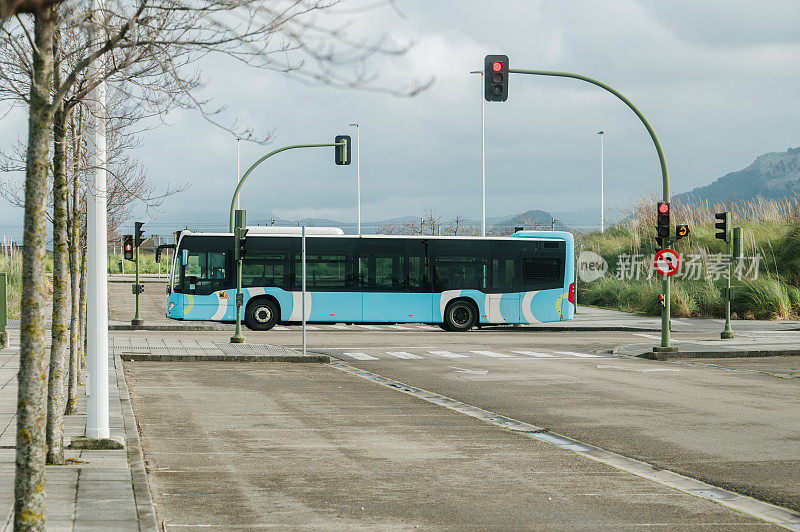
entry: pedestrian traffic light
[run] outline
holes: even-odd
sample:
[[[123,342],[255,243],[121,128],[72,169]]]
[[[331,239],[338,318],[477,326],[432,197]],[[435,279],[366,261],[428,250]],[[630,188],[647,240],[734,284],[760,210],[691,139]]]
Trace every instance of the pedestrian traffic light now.
[[[485,97],[485,101],[506,101],[508,97],[509,58],[504,55],[486,55],[484,63],[484,73]]]
[[[676,239],[680,239],[689,235],[690,231],[690,229],[688,225],[676,225]]]
[[[143,241],[143,232],[142,228],[144,224],[143,222],[135,222],[134,243],[136,248],[140,247]]]
[[[247,243],[246,236],[248,229],[241,227],[234,227],[234,236],[235,240],[234,247],[234,260],[238,261],[244,259],[246,254],[246,245]]]
[[[123,249],[124,259],[131,261],[134,259],[133,254],[133,235],[124,235],[123,240]]]
[[[656,241],[659,249],[664,249],[664,242],[669,239],[670,231],[670,203],[666,202],[659,202],[657,206],[657,234]]]
[[[722,213],[716,213],[715,216],[716,221],[715,226],[717,230],[715,237],[726,242],[731,242],[731,213],[727,211]]]
[[[335,161],[337,165],[349,165],[351,161],[351,137],[347,135],[339,135],[335,137],[336,146],[335,147]]]

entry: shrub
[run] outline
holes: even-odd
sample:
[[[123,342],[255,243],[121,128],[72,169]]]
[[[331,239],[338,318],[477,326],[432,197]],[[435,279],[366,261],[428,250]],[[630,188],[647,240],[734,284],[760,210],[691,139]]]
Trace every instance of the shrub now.
[[[742,282],[733,289],[732,310],[740,317],[748,319],[788,319],[791,313],[791,303],[787,288],[780,280],[773,277],[766,277],[755,280]]]

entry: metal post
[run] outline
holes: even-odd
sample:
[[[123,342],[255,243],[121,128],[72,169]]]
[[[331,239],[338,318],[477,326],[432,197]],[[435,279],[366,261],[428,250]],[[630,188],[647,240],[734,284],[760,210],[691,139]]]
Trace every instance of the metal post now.
[[[135,315],[131,323],[134,326],[139,326],[143,325],[143,321],[140,317],[139,304],[139,297],[141,290],[141,286],[139,282],[139,247],[136,243],[136,236],[135,234],[134,239],[135,254],[134,258],[135,264],[135,282],[133,291],[135,295]]]
[[[482,104],[481,111],[481,131],[482,147],[481,151],[482,163],[482,201],[481,236],[486,237],[486,193],[485,150],[485,99],[482,95],[481,100]],[[470,74],[480,74],[483,82],[484,71],[471,71]],[[484,86],[482,82],[480,86]]]
[[[106,207],[107,199],[106,176],[106,141],[105,102],[106,98],[105,83],[101,81],[93,90],[89,100],[93,108],[91,115],[94,123],[87,137],[89,161],[88,165],[93,175],[88,187],[87,229],[87,365],[91,395],[87,402],[86,436],[90,438],[108,438],[110,434],[109,423],[108,326],[107,264],[107,232]],[[104,68],[102,59],[97,59],[91,64],[89,79],[99,77]],[[92,0],[92,13],[103,13],[104,0]],[[94,43],[97,33],[94,24],[89,24],[90,43]]]
[[[637,116],[645,127],[649,134],[657,152],[661,169],[662,179],[662,201],[670,202],[670,190],[668,170],[665,155],[655,132],[647,119],[631,101],[620,92],[606,84],[583,75],[565,72],[519,69],[509,69],[509,73],[514,73],[571,78],[581,80],[597,86],[611,93],[626,104]],[[662,311],[662,325],[661,346],[653,349],[657,351],[672,351],[677,349],[670,346],[670,306],[671,288],[669,276],[663,276],[662,289],[665,299],[665,305]]]
[[[240,178],[240,146],[239,144],[241,139],[237,138],[236,140],[237,144],[237,166],[236,175],[235,177],[237,186]],[[238,196],[237,198],[236,205],[236,209],[240,209],[240,206]]]
[[[124,266],[125,266],[125,262],[123,249],[124,245],[123,246],[124,236],[120,236],[120,248],[121,268],[121,272],[124,276],[125,271]]]
[[[601,141],[601,169],[600,180],[601,190],[600,199],[601,207],[600,220],[600,224],[601,234],[604,233],[604,131],[600,131],[596,134],[600,135]]]
[[[301,295],[302,301],[301,305],[302,335],[302,354],[306,356],[306,338],[307,340],[306,331],[306,227],[302,225],[301,234],[301,264],[302,262],[301,271],[302,278]]]
[[[242,258],[238,251],[234,251],[238,259],[236,262],[236,321],[235,332],[229,341],[232,343],[244,343],[245,338],[242,334],[241,325],[241,308],[243,305],[242,282]],[[239,247],[239,240],[242,236],[243,229],[246,227],[246,212],[242,210],[235,210],[235,226],[233,231],[235,232],[234,245]]]
[[[357,138],[356,143],[357,175],[357,234],[361,236],[361,200],[360,177],[360,127],[359,123],[352,123],[348,125],[356,127],[356,134]]]
[[[731,278],[732,256],[732,238],[731,236],[726,244],[726,248],[728,259],[727,277],[725,291],[725,324],[724,329],[721,333],[721,339],[730,339],[736,337],[731,327],[730,312],[731,314]]]

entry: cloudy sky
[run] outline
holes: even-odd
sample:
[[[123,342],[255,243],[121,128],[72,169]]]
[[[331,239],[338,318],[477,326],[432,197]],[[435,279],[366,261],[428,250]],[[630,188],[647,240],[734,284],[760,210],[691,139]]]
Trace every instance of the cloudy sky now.
[[[485,53],[506,53],[513,68],[572,71],[597,78],[622,91],[645,113],[658,134],[667,155],[673,192],[682,192],[748,165],[759,154],[800,146],[800,34],[800,2],[793,0],[742,1],[738,0],[508,0],[493,2],[469,0],[396,0],[400,13],[388,8],[354,17],[350,32],[361,39],[385,34],[390,41],[417,43],[404,57],[376,57],[367,64],[383,85],[402,87],[412,79],[435,77],[435,85],[415,98],[401,98],[381,93],[305,85],[276,73],[248,69],[219,57],[202,63],[206,96],[228,106],[226,117],[276,135],[271,147],[241,142],[241,171],[269,149],[289,144],[329,142],[335,135],[354,131],[348,123],[361,123],[362,208],[364,221],[421,214],[425,206],[448,216],[459,215],[480,219],[482,81],[468,71],[481,68]],[[512,75],[508,102],[486,104],[487,216],[502,216],[536,208],[552,211],[599,208],[599,130],[605,130],[606,205],[609,211],[624,209],[633,199],[660,190],[660,169],[653,145],[637,118],[620,101],[596,87],[575,80]],[[169,114],[166,125],[144,134],[138,154],[155,184],[189,182],[190,189],[169,199],[157,212],[141,213],[149,233],[165,233],[186,226],[216,230],[224,226],[236,175],[236,140],[189,111]],[[241,201],[251,223],[264,222],[274,215],[289,219],[310,216],[355,221],[355,167],[334,166],[331,148],[286,152],[266,162],[250,177]],[[0,122],[0,145],[5,147],[26,135],[25,110],[15,110]],[[0,210],[0,233],[20,235],[22,211],[4,203]]]

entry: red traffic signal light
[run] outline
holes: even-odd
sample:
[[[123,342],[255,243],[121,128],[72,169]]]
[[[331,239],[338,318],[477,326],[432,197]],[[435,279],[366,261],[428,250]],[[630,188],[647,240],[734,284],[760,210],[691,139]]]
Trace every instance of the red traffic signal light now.
[[[670,210],[670,204],[665,202],[659,202],[658,207],[658,212],[661,214],[668,214]]]
[[[486,101],[506,101],[508,97],[508,76],[509,64],[508,57],[504,55],[486,55],[484,61],[484,70],[483,74],[485,90],[484,97]]]
[[[124,235],[123,240],[123,253],[124,259],[130,261],[134,260],[133,251],[134,244],[133,243],[133,235]]]
[[[495,72],[501,72],[503,68],[503,63],[499,61],[496,61],[492,63],[492,70]]]

